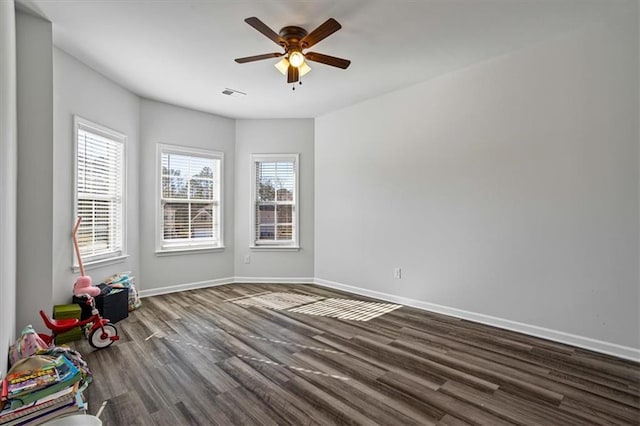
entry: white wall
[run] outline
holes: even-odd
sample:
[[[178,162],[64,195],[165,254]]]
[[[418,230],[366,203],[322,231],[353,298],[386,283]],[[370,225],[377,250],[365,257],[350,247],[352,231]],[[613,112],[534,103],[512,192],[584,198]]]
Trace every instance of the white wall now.
[[[17,168],[18,177],[17,210],[17,288],[16,323],[18,330],[28,324],[39,325],[41,320],[38,314],[39,309],[50,308],[52,299],[52,276],[53,170],[53,88],[52,65],[52,27],[50,22],[18,11],[16,18],[17,90],[18,157]]]
[[[0,2],[0,95],[0,153],[0,355],[0,377],[6,373],[8,348],[15,338],[16,318],[15,302],[16,298],[16,235],[17,143],[16,94],[16,33],[14,4],[13,0]]]
[[[139,148],[138,139],[140,102],[139,98],[85,65],[63,51],[54,48],[54,109],[53,192],[53,304],[70,303],[73,285],[79,274],[73,272],[71,268],[74,256],[71,233],[75,220],[73,213],[74,194],[73,190],[74,166],[74,153],[73,116],[77,115],[127,135],[125,154],[127,165],[124,171],[126,178],[126,246],[129,257],[124,262],[88,269],[87,274],[92,276],[94,283],[98,283],[112,274],[130,270],[139,280],[139,220],[138,193]]]
[[[143,99],[141,103],[140,118],[140,186],[141,190],[140,197],[140,267],[143,278],[139,283],[143,295],[192,288],[230,281],[233,276],[234,234],[233,224],[234,208],[234,151],[235,129],[234,120],[158,102]],[[214,150],[224,153],[224,178],[223,185],[224,209],[223,224],[225,249],[221,251],[161,256],[155,255],[157,186],[156,181],[156,145],[162,143]]]
[[[311,281],[314,275],[314,125],[313,119],[292,119],[290,120],[236,120],[236,161],[235,234],[236,238],[235,275],[239,281],[274,281],[278,282]],[[256,249],[250,251],[252,226],[251,217],[251,155],[267,153],[300,153],[299,175],[299,227],[300,251],[283,251]],[[245,265],[244,260],[248,254],[252,262]]]
[[[341,284],[400,297],[459,314],[522,329],[545,335],[640,359],[639,299],[638,64],[637,12],[635,3],[612,4],[612,21],[490,61],[320,117],[316,121],[316,265],[316,277],[329,286]],[[402,279],[393,279],[393,267],[402,267]]]

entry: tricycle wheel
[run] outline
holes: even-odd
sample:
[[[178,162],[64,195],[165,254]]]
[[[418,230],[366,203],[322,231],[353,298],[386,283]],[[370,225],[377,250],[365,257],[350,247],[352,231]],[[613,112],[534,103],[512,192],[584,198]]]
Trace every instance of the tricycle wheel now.
[[[118,332],[116,327],[110,324],[105,324],[102,329],[99,327],[92,330],[88,337],[89,342],[92,347],[99,349],[105,348],[111,345],[116,339],[112,339],[112,337],[117,336]]]

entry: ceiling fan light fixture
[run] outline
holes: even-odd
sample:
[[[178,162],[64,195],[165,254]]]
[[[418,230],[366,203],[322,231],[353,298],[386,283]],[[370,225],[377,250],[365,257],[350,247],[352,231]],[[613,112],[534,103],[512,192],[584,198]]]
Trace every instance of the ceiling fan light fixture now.
[[[282,58],[279,62],[274,65],[284,76],[285,74],[286,76],[289,65],[289,61],[285,58]]]
[[[305,60],[305,58],[302,52],[296,50],[291,52],[290,51],[288,59],[290,64],[295,67],[298,68],[304,64]]]
[[[305,75],[310,71],[311,71],[311,67],[305,62],[304,61],[302,65],[298,67],[299,72],[299,76],[301,77]]]

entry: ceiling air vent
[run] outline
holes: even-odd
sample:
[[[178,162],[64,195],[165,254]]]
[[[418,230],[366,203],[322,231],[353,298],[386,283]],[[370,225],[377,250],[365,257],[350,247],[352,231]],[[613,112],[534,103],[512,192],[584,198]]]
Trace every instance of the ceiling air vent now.
[[[236,90],[228,88],[224,88],[226,89],[222,91],[222,94],[234,97],[241,97],[246,95],[246,93]]]

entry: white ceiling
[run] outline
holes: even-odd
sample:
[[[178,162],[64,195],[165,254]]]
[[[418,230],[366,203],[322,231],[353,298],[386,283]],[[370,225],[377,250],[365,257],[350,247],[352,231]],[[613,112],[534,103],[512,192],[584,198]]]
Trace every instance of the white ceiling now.
[[[551,38],[598,20],[607,10],[607,0],[300,0],[215,0],[155,1],[149,0],[109,1],[17,0],[21,5],[36,11],[53,22],[54,44],[124,87],[143,97],[230,117],[251,118],[315,117],[340,108]],[[294,92],[274,66],[278,58],[238,65],[233,58],[280,51],[278,46],[243,21],[255,15],[276,32],[286,25],[300,26],[310,31],[332,16],[341,23],[343,28],[315,46],[313,51],[349,59],[353,62],[347,71],[312,62],[312,70]],[[247,93],[245,97],[237,98],[221,94],[226,87]]]

